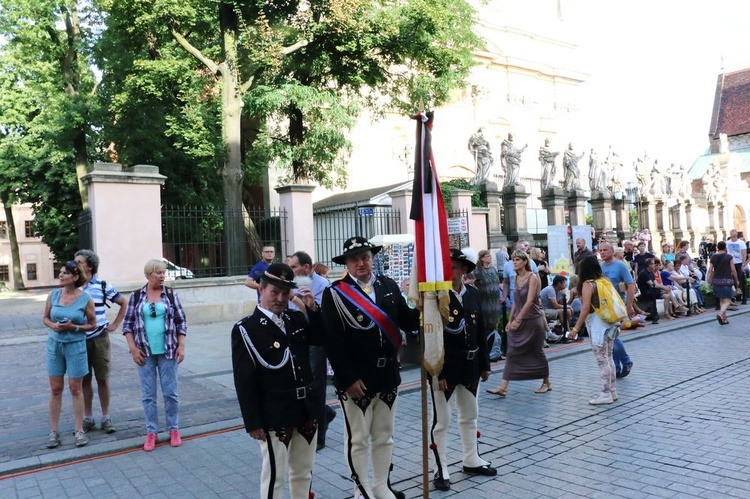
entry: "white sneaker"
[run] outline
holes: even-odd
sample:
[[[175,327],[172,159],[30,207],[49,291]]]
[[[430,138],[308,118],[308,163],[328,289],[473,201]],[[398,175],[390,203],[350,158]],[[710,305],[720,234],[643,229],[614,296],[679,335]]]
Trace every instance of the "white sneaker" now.
[[[547,341],[556,342],[560,340],[562,336],[556,334],[551,331],[547,331],[546,338]]]
[[[612,391],[611,394],[611,398],[612,396],[613,401],[617,401],[619,397],[616,391]]]
[[[613,398],[611,394],[602,392],[596,397],[590,400],[589,399],[589,404],[594,405],[598,405],[611,404],[614,402]]]
[[[645,322],[647,320],[647,316],[642,314],[638,314],[636,317],[640,319],[640,320]]]

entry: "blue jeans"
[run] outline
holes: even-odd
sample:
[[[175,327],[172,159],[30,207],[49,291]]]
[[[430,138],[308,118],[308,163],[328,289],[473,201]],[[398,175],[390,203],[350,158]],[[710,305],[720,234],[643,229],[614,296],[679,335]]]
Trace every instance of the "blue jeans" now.
[[[613,358],[615,366],[617,372],[621,371],[623,365],[632,363],[631,359],[627,353],[625,346],[621,339],[619,337],[615,339],[613,346]]]
[[[692,287],[695,291],[698,304],[698,306],[702,308],[704,307],[705,303],[703,296],[700,290],[700,283],[696,281],[692,286]]]
[[[178,429],[178,410],[177,373],[178,363],[176,359],[167,359],[164,354],[145,357],[145,364],[138,367],[141,384],[142,394],[142,403],[145,415],[147,433],[158,433],[157,388],[157,370],[160,381],[164,402],[167,430]]]

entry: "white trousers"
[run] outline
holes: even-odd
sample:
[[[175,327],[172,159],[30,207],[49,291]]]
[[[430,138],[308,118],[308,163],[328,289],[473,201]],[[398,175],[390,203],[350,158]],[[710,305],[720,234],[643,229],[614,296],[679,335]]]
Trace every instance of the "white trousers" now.
[[[344,456],[350,468],[355,486],[354,499],[362,497],[366,499],[394,499],[395,497],[389,486],[389,477],[391,464],[393,441],[392,437],[396,407],[396,399],[391,408],[378,395],[374,396],[364,412],[349,396],[340,397],[342,411],[345,419],[344,444]],[[368,474],[368,464],[371,453],[372,459],[373,484],[371,486]]]
[[[312,470],[315,456],[317,437],[313,437],[310,444],[304,437],[294,430],[288,446],[279,440],[274,432],[266,432],[266,442],[259,442],[262,460],[260,491],[260,497],[264,499],[281,499],[288,470],[289,479],[290,497],[294,499],[309,499],[312,476]]]
[[[447,434],[452,418],[452,405],[456,406],[458,414],[458,428],[463,450],[463,466],[470,467],[477,467],[491,464],[479,456],[477,445],[477,432],[478,402],[477,397],[462,385],[457,385],[448,401],[444,392],[439,390],[437,381],[433,379],[431,383],[433,406],[433,422],[431,433],[432,446],[436,460],[436,473],[446,480],[450,478],[447,459]]]

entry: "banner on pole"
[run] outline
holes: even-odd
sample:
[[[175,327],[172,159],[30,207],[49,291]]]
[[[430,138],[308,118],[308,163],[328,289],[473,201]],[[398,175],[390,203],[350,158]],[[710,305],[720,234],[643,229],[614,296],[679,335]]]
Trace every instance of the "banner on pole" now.
[[[420,304],[422,315],[422,326],[424,342],[424,353],[423,364],[429,375],[436,376],[441,372],[444,359],[443,342],[443,319],[448,316],[449,291],[451,287],[451,266],[448,237],[447,218],[432,151],[431,136],[433,113],[422,112],[411,117],[417,121],[416,132],[415,163],[410,218],[415,221],[415,262],[410,283],[409,298]]]

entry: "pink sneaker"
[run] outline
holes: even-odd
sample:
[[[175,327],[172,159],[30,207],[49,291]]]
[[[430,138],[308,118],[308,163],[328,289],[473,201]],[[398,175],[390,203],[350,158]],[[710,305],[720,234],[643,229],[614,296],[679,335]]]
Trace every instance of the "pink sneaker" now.
[[[157,435],[154,433],[147,433],[146,439],[143,447],[144,451],[153,451],[155,447],[157,439]]]
[[[172,447],[177,447],[181,446],[182,442],[179,432],[179,430],[175,429],[174,429],[170,431],[170,443]]]

